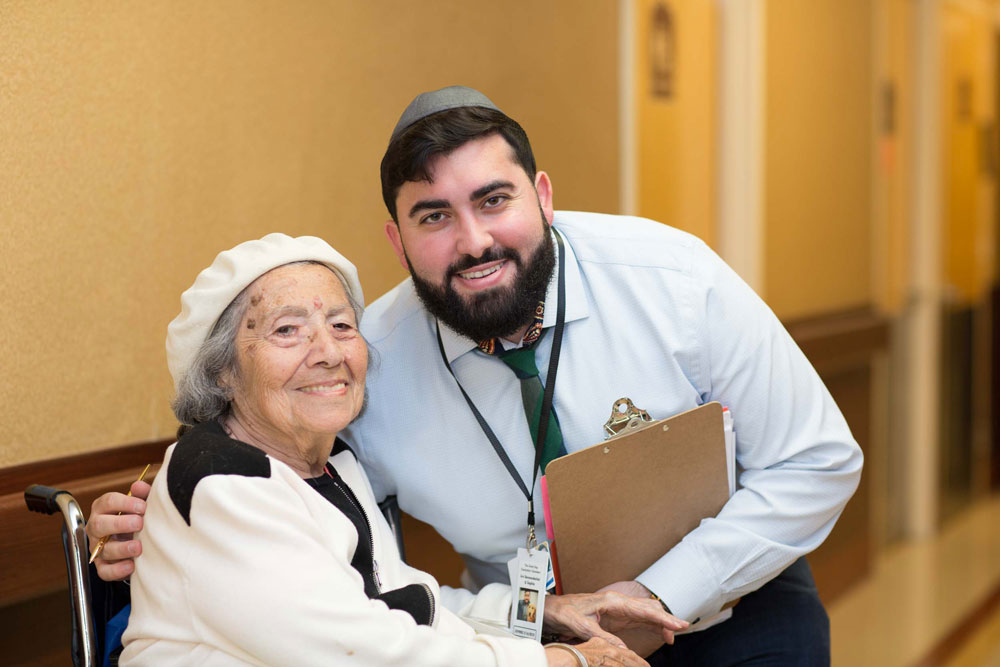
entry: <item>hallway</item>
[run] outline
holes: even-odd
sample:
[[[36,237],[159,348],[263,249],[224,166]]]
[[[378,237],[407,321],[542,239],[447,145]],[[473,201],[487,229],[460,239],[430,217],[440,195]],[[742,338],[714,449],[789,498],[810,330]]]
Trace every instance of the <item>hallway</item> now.
[[[830,605],[833,666],[877,665],[881,667],[946,665],[950,667],[979,667],[983,665],[1000,665],[1000,495],[976,503],[949,523],[935,538],[921,542],[912,542],[888,549],[877,559],[872,575]]]

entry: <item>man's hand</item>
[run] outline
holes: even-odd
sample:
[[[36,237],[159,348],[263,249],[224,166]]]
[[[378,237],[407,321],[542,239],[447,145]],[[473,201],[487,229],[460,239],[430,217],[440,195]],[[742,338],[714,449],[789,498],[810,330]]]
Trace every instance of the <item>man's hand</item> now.
[[[664,643],[673,643],[673,632],[688,628],[688,623],[667,613],[659,601],[650,598],[649,591],[636,582],[619,582],[634,584],[645,591],[645,595],[626,595],[614,590],[608,590],[591,594],[572,594],[557,596],[551,595],[546,598],[543,625],[545,632],[584,639],[599,637],[616,646],[627,645],[641,655],[647,655]],[[625,642],[617,635],[627,633],[631,641]]]
[[[668,637],[666,632],[658,633],[654,627],[648,625],[623,628],[615,631],[625,643],[637,653],[647,657],[660,648],[663,643],[673,643],[673,633]],[[598,592],[617,592],[627,596],[642,598],[651,598],[651,591],[637,581],[622,581],[613,583],[601,588]],[[663,605],[657,600],[652,600],[663,609]],[[685,621],[685,628],[689,625]]]
[[[91,548],[95,548],[101,537],[110,536],[101,553],[95,561],[99,577],[105,581],[114,581],[123,580],[130,576],[135,568],[133,559],[141,553],[141,542],[132,539],[132,534],[142,529],[146,500],[151,488],[148,483],[136,481],[131,486],[132,497],[116,492],[105,493],[94,501],[86,528]]]

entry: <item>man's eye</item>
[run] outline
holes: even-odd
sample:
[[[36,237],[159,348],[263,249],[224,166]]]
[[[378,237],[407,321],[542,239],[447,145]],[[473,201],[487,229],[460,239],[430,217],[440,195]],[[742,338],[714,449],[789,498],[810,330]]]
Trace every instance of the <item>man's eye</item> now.
[[[421,219],[421,223],[436,223],[442,221],[445,215],[441,212],[434,212]]]
[[[484,201],[484,206],[488,207],[494,207],[499,205],[504,202],[508,198],[504,195],[495,195],[490,197]]]
[[[354,328],[352,325],[344,322],[337,322],[332,325],[335,330],[343,332],[348,332],[353,330]]]
[[[276,328],[275,332],[277,335],[287,337],[295,334],[297,330],[297,327],[290,325],[283,325],[283,326]]]

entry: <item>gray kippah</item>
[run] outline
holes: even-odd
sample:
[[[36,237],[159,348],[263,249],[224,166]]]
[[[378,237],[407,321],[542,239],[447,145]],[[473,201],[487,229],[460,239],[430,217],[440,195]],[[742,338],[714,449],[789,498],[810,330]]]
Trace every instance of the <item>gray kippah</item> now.
[[[492,101],[479,91],[463,86],[451,86],[442,89],[421,93],[407,106],[393,130],[390,140],[390,144],[405,130],[418,121],[432,114],[445,110],[463,107],[482,107],[502,112]]]

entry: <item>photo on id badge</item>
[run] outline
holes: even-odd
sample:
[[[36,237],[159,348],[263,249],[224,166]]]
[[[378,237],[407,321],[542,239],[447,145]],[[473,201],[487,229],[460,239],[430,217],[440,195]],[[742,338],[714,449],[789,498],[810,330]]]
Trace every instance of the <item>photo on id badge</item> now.
[[[516,620],[534,623],[536,619],[537,609],[538,592],[530,589],[521,588],[518,592],[518,599],[516,616]]]

